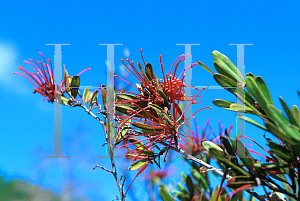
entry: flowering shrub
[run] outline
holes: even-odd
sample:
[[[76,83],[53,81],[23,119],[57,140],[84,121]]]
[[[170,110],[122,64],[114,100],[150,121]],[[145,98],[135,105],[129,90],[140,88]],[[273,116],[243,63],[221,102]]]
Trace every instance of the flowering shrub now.
[[[139,170],[133,180],[147,168],[149,164],[160,166],[160,157],[164,155],[164,161],[171,150],[182,154],[191,167],[191,176],[183,174],[182,177],[187,190],[178,183],[177,187],[179,191],[173,191],[173,196],[181,200],[224,200],[235,199],[244,190],[252,196],[259,200],[300,200],[300,182],[299,178],[300,164],[300,114],[297,105],[290,108],[280,96],[280,100],[286,116],[273,105],[273,101],[267,86],[262,78],[251,73],[246,74],[245,78],[226,56],[216,51],[213,52],[214,66],[218,73],[214,73],[210,68],[200,62],[194,63],[177,74],[180,63],[189,55],[181,55],[175,60],[170,68],[170,73],[166,73],[160,56],[161,67],[163,78],[158,78],[151,64],[145,62],[141,51],[143,66],[138,61],[136,69],[133,61],[122,60],[123,64],[139,82],[135,85],[116,75],[115,76],[129,84],[136,89],[136,92],[116,89],[116,101],[112,103],[107,103],[105,85],[101,85],[102,101],[102,107],[98,100],[99,91],[90,92],[87,87],[81,96],[79,89],[80,83],[80,75],[89,68],[74,76],[69,76],[67,70],[64,68],[64,78],[61,84],[55,87],[52,63],[48,58],[49,65],[41,53],[44,63],[30,59],[24,62],[32,66],[36,72],[31,73],[24,67],[17,68],[24,73],[14,72],[29,80],[34,86],[34,93],[38,93],[52,103],[56,102],[67,106],[80,107],[99,122],[103,127],[112,165],[111,170],[98,165],[94,168],[99,167],[113,175],[116,181],[120,194],[119,200],[125,200],[126,195],[123,191],[125,180],[125,175],[118,177],[114,156],[114,148],[123,148],[127,151],[125,155],[132,161],[129,170]],[[184,116],[191,104],[199,104],[203,98],[199,95],[203,90],[192,86],[186,86],[184,79],[188,70],[199,64],[212,74],[216,82],[238,98],[244,104],[239,104],[219,99],[212,101],[217,106],[235,112],[242,112],[260,117],[263,121],[264,126],[246,116],[237,117],[277,137],[278,143],[267,137],[269,151],[265,150],[254,140],[238,134],[235,138],[230,137],[231,127],[213,138],[209,137],[212,132],[206,132],[209,123],[200,135],[197,131],[197,126],[194,132],[188,133],[182,129],[182,125],[188,125],[188,121],[203,109],[211,107],[203,107],[188,117]],[[267,155],[262,154],[247,147],[238,138],[246,138],[257,144]],[[220,177],[220,185],[213,189],[209,183],[207,172],[212,172]],[[164,201],[174,200],[165,185],[160,184],[159,192]],[[167,173],[164,170],[150,173],[150,179],[166,177]],[[187,97],[185,91],[187,87],[191,87],[196,90],[198,94]],[[111,105],[118,111],[119,115],[113,114],[106,108]],[[252,190],[262,187],[265,192],[263,196]],[[217,168],[209,164],[212,158],[216,160],[219,167]],[[258,155],[262,157],[267,161],[262,162],[254,158]],[[102,115],[102,119],[93,113],[96,109]],[[183,102],[188,103],[186,108],[181,107]],[[116,121],[116,130],[113,129]],[[89,101],[89,107],[85,106]],[[230,188],[231,194],[227,192]],[[80,99],[75,98],[79,95]]]

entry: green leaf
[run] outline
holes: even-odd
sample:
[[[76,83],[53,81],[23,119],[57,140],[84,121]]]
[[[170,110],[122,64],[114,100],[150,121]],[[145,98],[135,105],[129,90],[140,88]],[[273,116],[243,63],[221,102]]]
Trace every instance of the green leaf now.
[[[275,136],[289,144],[294,145],[295,145],[298,143],[295,141],[283,131],[277,127],[277,126],[270,122],[266,121],[265,124],[268,130],[268,132],[269,132],[275,135]]]
[[[74,76],[72,77],[71,86],[71,94],[74,98],[75,99],[78,93],[79,88],[78,88],[80,84],[80,77],[78,76]]]
[[[138,62],[138,66],[141,73],[147,82],[147,78],[148,79],[144,71],[142,66],[141,66],[140,62]]]
[[[166,187],[164,186],[163,186],[159,188],[159,193],[163,200],[164,201],[174,201],[174,199],[172,197],[169,193]]]
[[[249,117],[237,115],[237,117],[254,125],[261,129],[266,130],[268,129],[264,126],[263,126],[250,118],[247,118]]]
[[[139,142],[137,142],[139,141],[133,138],[129,138],[129,140],[132,144],[133,142],[136,147],[137,147],[136,149],[137,151],[141,151],[146,155],[154,155],[154,154],[153,152],[148,150],[149,149],[144,149],[146,148],[143,143]]]
[[[214,74],[213,76],[215,80],[220,86],[225,87],[229,87],[225,90],[227,90],[235,95],[240,101],[244,102],[246,106],[250,107],[255,112],[260,114],[260,113],[253,105],[255,101],[252,97],[252,96],[249,92],[245,91],[244,90],[244,94],[238,94],[237,91],[236,86],[236,82],[235,82],[231,79],[223,75],[219,74]],[[233,88],[235,89],[232,89]]]
[[[123,138],[127,132],[128,129],[126,129],[127,126],[130,126],[131,122],[131,119],[127,119],[129,120],[122,126],[122,128],[120,128],[121,131],[120,132],[117,136],[116,141],[117,142]],[[124,129],[122,129],[123,127],[124,127]]]
[[[270,140],[268,140],[268,144],[271,149],[269,152],[272,154],[274,154],[278,157],[279,157],[289,163],[296,162],[297,162],[297,160],[296,158],[291,151],[288,150],[284,147]]]
[[[87,87],[84,91],[82,99],[84,104],[84,105],[89,101],[91,101],[89,100],[93,97],[89,96],[90,92],[88,88]]]
[[[267,87],[267,86],[264,81],[260,76],[257,76],[255,79],[255,81],[260,90],[263,94],[268,104],[272,104],[273,106],[273,103],[271,95],[268,88]]]
[[[154,130],[153,126],[144,124],[142,123],[132,122],[132,125],[141,129]],[[155,130],[157,130],[156,128]]]
[[[241,112],[253,114],[256,114],[250,107],[235,103],[234,103],[230,105],[230,108],[232,111]]]
[[[213,74],[215,73],[208,67],[204,64],[202,62],[198,61],[198,64],[210,73]]]
[[[219,184],[215,189],[212,195],[211,196],[209,201],[216,201],[216,199],[220,189],[220,188]]]
[[[300,127],[300,115],[298,107],[295,105],[293,105],[291,109],[291,112],[293,116],[296,121],[296,126]]]
[[[92,110],[94,106],[97,102],[99,91],[97,90],[99,89],[95,90],[90,101],[89,106],[89,110]]]
[[[300,133],[288,125],[291,123],[285,118],[281,111],[279,111],[276,107],[272,105],[268,105],[268,110],[270,111],[270,115],[280,126],[283,130],[284,131],[286,132],[287,136],[293,139],[298,143],[296,144],[300,144]]]
[[[188,192],[182,187],[180,181],[177,185],[177,187],[182,194],[184,195],[189,196]]]
[[[65,105],[70,106],[69,101],[66,97],[62,96],[61,97],[61,101],[63,105]]]
[[[292,113],[292,112],[289,108],[285,101],[284,101],[282,97],[279,97],[280,101],[285,112],[288,117],[291,124],[295,124],[294,125],[299,127],[297,120],[295,119],[293,114]]]
[[[246,176],[250,175],[250,173],[249,173],[243,169],[236,165],[232,162],[226,158],[225,158],[223,153],[219,150],[217,150],[214,148],[210,148],[210,149],[209,153],[215,158],[221,161],[226,164],[226,163],[233,168]]]
[[[173,126],[173,123],[170,118],[168,114],[160,107],[154,104],[149,104],[150,107],[155,110],[160,118],[162,118],[167,121],[169,125]]]
[[[241,73],[233,63],[224,55],[217,51],[213,51],[212,55],[214,60],[216,70],[221,74],[222,74],[234,80],[235,82],[244,83],[244,79],[242,74]]]
[[[230,183],[228,186],[228,187],[233,188],[238,188],[244,185],[250,184],[252,188],[253,187],[256,187],[257,185],[255,178],[254,178],[251,176],[235,176],[232,178],[235,178],[235,181]]]
[[[245,79],[246,81],[246,85],[250,93],[251,94],[252,94],[259,104],[266,112],[268,115],[268,108],[267,106],[268,102],[263,93],[256,83],[254,79],[249,76]]]
[[[234,150],[236,150],[238,156],[243,163],[244,164],[246,165],[248,169],[252,168],[254,166],[255,162],[255,161],[249,153],[245,147],[243,143],[238,140],[231,140],[231,143]]]
[[[189,191],[190,198],[192,198],[194,195],[194,188],[192,180],[190,177],[191,176],[187,176],[186,180],[186,184]]]
[[[207,189],[208,185],[205,179],[200,173],[200,172],[196,170],[196,169],[192,167],[191,169],[191,173],[192,175],[195,179],[200,185],[202,187],[205,189]]]
[[[219,151],[223,152],[223,151],[219,146],[212,142],[208,141],[204,141],[202,144],[205,149],[210,152],[210,149],[213,148]]]
[[[136,170],[140,168],[149,161],[147,160],[149,159],[144,159],[140,160],[134,163],[133,165],[129,166],[129,168],[128,169],[132,171],[132,170]]]
[[[145,67],[145,71],[147,76],[149,80],[156,79],[157,79],[156,75],[155,74],[152,66],[151,63],[147,63]]]

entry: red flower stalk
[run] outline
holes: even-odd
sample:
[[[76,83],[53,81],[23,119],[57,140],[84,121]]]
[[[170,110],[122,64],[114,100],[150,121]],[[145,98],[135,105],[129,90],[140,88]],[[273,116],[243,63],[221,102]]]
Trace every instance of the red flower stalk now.
[[[44,64],[40,61],[36,62],[35,60],[31,59],[28,60],[30,61],[25,61],[23,62],[29,64],[37,71],[33,73],[31,73],[25,68],[21,66],[17,69],[23,71],[23,74],[16,72],[13,74],[17,74],[22,76],[29,80],[34,86],[35,87],[33,91],[33,93],[39,92],[38,93],[45,97],[43,101],[44,101],[47,96],[49,102],[53,103],[55,100],[55,85],[53,75],[53,69],[51,60],[48,57],[49,64],[47,64],[46,60],[42,53],[40,51],[39,54],[43,57],[44,63]],[[77,76],[90,69],[91,68],[87,68],[78,74]],[[63,80],[63,81],[60,86],[60,87],[64,87],[65,80]],[[67,89],[67,88],[62,91],[63,94]],[[67,78],[71,77],[72,76],[68,76]]]
[[[31,65],[37,72],[35,73],[31,73],[26,69],[24,67],[20,67],[17,69],[23,71],[23,74],[16,72],[14,72],[14,74],[18,74],[24,77],[30,81],[34,86],[35,87],[33,91],[33,93],[39,92],[38,93],[45,97],[43,101],[44,101],[47,96],[49,102],[53,103],[55,98],[55,85],[53,77],[53,71],[52,64],[50,59],[46,59],[50,62],[50,66],[49,64],[47,64],[46,60],[41,52],[38,53],[43,56],[44,64],[40,61],[37,62],[31,59],[28,60],[30,61],[24,61],[24,63],[27,63]]]

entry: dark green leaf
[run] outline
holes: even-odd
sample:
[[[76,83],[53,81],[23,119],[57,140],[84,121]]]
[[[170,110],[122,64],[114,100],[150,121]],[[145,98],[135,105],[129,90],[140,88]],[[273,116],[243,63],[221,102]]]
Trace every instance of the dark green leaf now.
[[[289,122],[284,116],[281,111],[279,111],[276,107],[272,105],[268,105],[268,110],[270,111],[270,115],[280,126],[283,130],[284,131],[286,132],[287,136],[293,139],[299,144],[300,144],[300,133],[288,125],[290,124]]]
[[[194,195],[194,188],[192,180],[190,177],[191,176],[187,176],[186,180],[186,184],[189,191],[190,198],[192,198]]]
[[[255,79],[255,81],[260,90],[263,94],[268,104],[272,104],[273,106],[273,103],[271,95],[267,87],[267,86],[264,81],[260,76],[257,76]]]
[[[294,117],[294,115],[293,115],[291,110],[289,108],[285,101],[284,101],[282,97],[279,97],[280,101],[285,112],[289,119],[290,123],[296,125],[294,126],[299,126],[298,123],[298,122]]]
[[[169,193],[166,187],[164,186],[159,188],[159,193],[163,200],[164,201],[174,201],[174,200],[170,194]]]
[[[75,99],[78,93],[80,82],[80,77],[78,76],[74,76],[72,77],[71,86],[71,94],[73,97]]]

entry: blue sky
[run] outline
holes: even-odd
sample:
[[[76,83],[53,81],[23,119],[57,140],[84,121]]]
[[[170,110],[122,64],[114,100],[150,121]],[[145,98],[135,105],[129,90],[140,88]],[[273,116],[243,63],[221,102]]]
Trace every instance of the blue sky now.
[[[53,155],[53,127],[54,105],[43,101],[40,95],[32,93],[33,87],[26,79],[13,74],[19,66],[30,67],[22,62],[29,59],[41,60],[40,52],[53,61],[54,46],[45,46],[50,43],[68,43],[70,46],[63,46],[62,60],[71,75],[75,75],[85,68],[93,69],[81,76],[81,84],[87,86],[99,86],[107,81],[104,75],[106,71],[106,48],[98,43],[120,43],[124,45],[115,47],[115,67],[118,72],[127,49],[130,54],[129,58],[136,62],[141,60],[139,49],[143,47],[145,62],[151,62],[160,74],[159,61],[159,54],[162,54],[164,67],[168,69],[172,63],[184,50],[183,46],[175,45],[182,43],[200,43],[201,45],[192,47],[192,62],[199,60],[213,69],[212,51],[217,50],[226,55],[236,64],[236,46],[230,46],[229,43],[250,43],[254,45],[245,47],[245,71],[261,76],[267,84],[272,95],[275,105],[281,109],[278,97],[282,96],[290,106],[300,103],[296,91],[300,90],[299,79],[300,69],[298,63],[300,42],[299,15],[300,2],[291,0],[287,3],[280,1],[230,1],[210,0],[194,1],[86,1],[54,0],[30,1],[6,1],[1,3],[0,14],[0,88],[2,108],[1,123],[2,130],[1,141],[0,173],[11,179],[17,177],[59,193],[64,191],[64,186],[70,181],[76,191],[76,196],[85,196],[94,199],[113,199],[118,193],[112,176],[101,170],[91,171],[95,164],[109,167],[109,160],[96,158],[106,151],[101,146],[104,142],[104,135],[99,124],[79,108],[63,107],[63,152],[72,159],[46,159],[45,156]],[[213,109],[199,112],[197,116],[198,125],[203,125],[209,117],[212,127],[217,128],[219,118],[227,128],[231,123],[235,124],[235,114],[215,107]],[[198,107],[212,106],[212,100],[217,98],[234,101],[234,97],[225,91],[205,89],[202,93],[203,101]],[[193,85],[216,85],[211,75],[199,66],[193,68]],[[262,144],[267,144],[262,138],[263,132],[246,124],[246,135],[257,140]],[[143,187],[136,186],[139,195],[144,194]],[[180,177],[174,174],[172,179],[177,182]],[[176,166],[178,172],[186,170]]]

